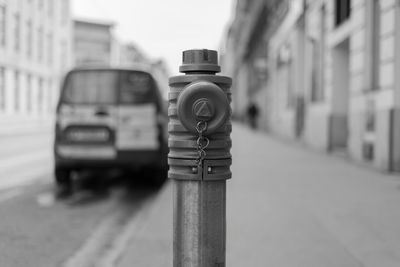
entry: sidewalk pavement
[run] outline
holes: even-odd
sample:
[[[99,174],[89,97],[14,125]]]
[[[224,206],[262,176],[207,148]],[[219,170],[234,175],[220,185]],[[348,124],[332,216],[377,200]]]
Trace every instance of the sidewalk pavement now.
[[[39,134],[46,134],[53,133],[54,123],[54,116],[46,116],[39,114],[33,116],[19,115],[8,115],[0,114],[0,138],[4,138],[13,137],[18,135]]]
[[[345,159],[327,155],[284,143],[259,132],[253,132],[244,126],[235,124],[233,130],[233,178],[227,182],[227,267],[260,266],[285,267],[358,267],[362,266],[375,267],[400,267],[400,176],[388,175],[363,167],[358,166]],[[142,227],[137,228],[124,252],[119,259],[117,267],[135,266],[146,267],[172,266],[172,187],[170,181],[153,204]]]
[[[11,134],[1,135],[5,132],[0,131],[0,190],[1,190],[34,182],[46,176],[48,177],[52,172],[54,159],[53,158],[52,148],[53,132],[42,130],[43,131],[31,132],[31,131],[24,133],[18,131]]]

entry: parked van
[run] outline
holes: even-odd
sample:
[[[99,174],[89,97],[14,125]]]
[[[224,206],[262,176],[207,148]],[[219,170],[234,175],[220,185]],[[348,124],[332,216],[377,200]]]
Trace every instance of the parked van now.
[[[71,186],[71,172],[85,169],[118,168],[129,170],[143,168],[147,168],[152,171],[151,179],[160,181],[165,179],[167,175],[167,118],[165,102],[154,77],[148,69],[138,67],[130,69],[108,68],[81,68],[72,70],[67,74],[63,83],[57,108],[54,149],[55,161],[55,181],[58,185]]]

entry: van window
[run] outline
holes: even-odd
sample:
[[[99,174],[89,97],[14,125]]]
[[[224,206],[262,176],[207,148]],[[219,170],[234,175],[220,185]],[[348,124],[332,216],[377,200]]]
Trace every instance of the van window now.
[[[152,78],[149,74],[144,72],[130,71],[123,71],[121,74],[121,81],[119,99],[120,104],[135,104],[151,102],[155,101],[154,86],[154,82]]]
[[[83,71],[75,71],[70,73],[67,77],[63,94],[63,101],[74,104],[115,104],[117,100],[118,80],[118,72],[110,70],[87,70]]]

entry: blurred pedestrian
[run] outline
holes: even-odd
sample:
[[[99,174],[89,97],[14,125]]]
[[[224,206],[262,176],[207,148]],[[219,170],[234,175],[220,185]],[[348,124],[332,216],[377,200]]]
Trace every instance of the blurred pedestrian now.
[[[252,129],[256,129],[257,127],[257,120],[259,113],[259,111],[257,106],[254,102],[250,102],[247,108],[247,114],[249,121],[250,126]]]

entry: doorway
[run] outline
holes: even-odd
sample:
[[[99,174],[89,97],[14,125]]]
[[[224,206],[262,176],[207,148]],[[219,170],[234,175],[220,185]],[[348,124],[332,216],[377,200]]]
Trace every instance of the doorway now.
[[[349,99],[350,70],[349,65],[349,57],[350,53],[349,42],[348,38],[336,46],[335,46],[332,51],[333,84],[332,91],[332,109],[329,124],[329,146],[330,150],[342,149],[347,147],[348,133],[349,132],[348,125]]]

